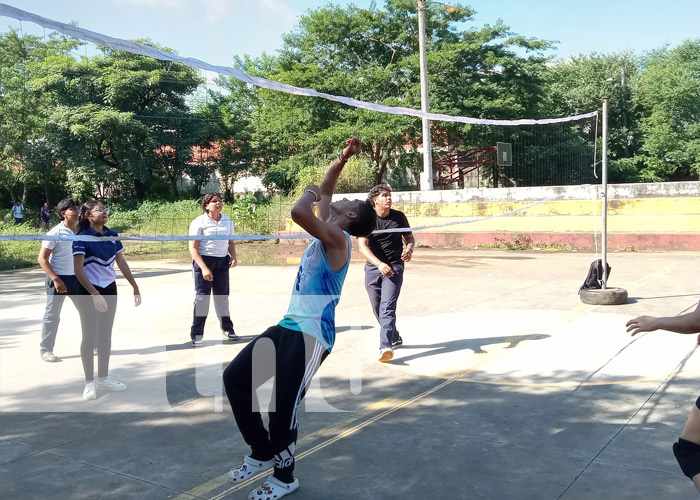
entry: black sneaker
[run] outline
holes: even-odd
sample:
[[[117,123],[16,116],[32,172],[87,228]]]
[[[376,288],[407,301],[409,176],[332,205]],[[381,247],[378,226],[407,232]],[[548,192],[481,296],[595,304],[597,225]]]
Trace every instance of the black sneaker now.
[[[222,330],[222,334],[229,340],[234,341],[239,339],[239,337],[240,336],[236,335],[235,331],[231,330],[232,331],[226,331]]]
[[[392,342],[392,348],[396,348],[402,346],[403,344],[403,342],[401,336],[399,336],[397,340],[393,341]]]

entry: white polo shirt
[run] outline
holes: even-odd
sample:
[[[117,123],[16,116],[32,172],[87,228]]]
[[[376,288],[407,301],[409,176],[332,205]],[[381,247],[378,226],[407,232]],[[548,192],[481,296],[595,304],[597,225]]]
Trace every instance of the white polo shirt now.
[[[204,213],[193,220],[189,229],[189,235],[234,235],[234,227],[231,218],[223,214],[218,222],[213,220],[208,214]],[[201,256],[225,257],[228,253],[229,240],[224,239],[218,240],[200,240],[198,249]]]
[[[52,251],[49,257],[49,262],[54,271],[57,275],[74,275],[73,254],[72,248],[74,243],[70,240],[62,241],[48,241],[44,240],[42,243],[42,248],[47,248]],[[62,221],[46,233],[48,235],[74,235],[73,231],[64,225]]]

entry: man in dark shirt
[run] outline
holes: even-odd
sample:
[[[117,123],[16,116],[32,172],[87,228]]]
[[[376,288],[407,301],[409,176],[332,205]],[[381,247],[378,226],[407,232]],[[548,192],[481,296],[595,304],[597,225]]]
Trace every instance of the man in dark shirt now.
[[[396,307],[403,280],[404,263],[410,261],[416,241],[411,232],[393,232],[374,235],[364,238],[358,238],[358,245],[360,252],[367,261],[365,268],[365,284],[373,311],[380,325],[380,341],[379,362],[387,362],[393,358],[393,348],[401,346],[403,342],[396,328]],[[392,209],[391,189],[386,184],[379,184],[371,189],[368,195],[368,199],[374,208],[377,215],[377,230],[404,228],[410,227],[406,217],[402,212]]]

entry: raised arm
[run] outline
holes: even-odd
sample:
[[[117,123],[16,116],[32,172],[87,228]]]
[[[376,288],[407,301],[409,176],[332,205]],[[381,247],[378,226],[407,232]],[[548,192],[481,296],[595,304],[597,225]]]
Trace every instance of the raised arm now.
[[[319,186],[309,185],[291,210],[291,216],[293,221],[314,237],[320,239],[323,243],[326,249],[346,247],[346,240],[342,230],[337,226],[320,219],[314,213],[313,208],[313,204],[321,198]]]
[[[330,203],[339,177],[347,161],[353,156],[361,151],[361,141],[356,138],[352,138],[346,141],[346,146],[331,165],[320,184],[319,198],[316,204],[317,213],[319,218],[324,221],[330,216]]]

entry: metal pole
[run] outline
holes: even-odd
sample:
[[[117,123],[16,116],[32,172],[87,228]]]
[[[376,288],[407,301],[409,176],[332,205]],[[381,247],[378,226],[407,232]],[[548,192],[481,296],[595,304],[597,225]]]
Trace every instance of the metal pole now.
[[[417,0],[418,25],[419,29],[419,48],[420,70],[421,104],[421,108],[423,112],[429,112],[429,103],[427,74],[427,65],[425,31],[425,0]],[[421,190],[433,190],[432,154],[431,147],[430,121],[426,118],[422,118],[422,125],[423,153],[423,171],[421,175]]]
[[[608,157],[608,113],[609,103],[608,99],[603,99],[602,120],[602,208],[602,266],[603,270],[602,285],[602,289],[606,289],[607,279],[607,189]]]

